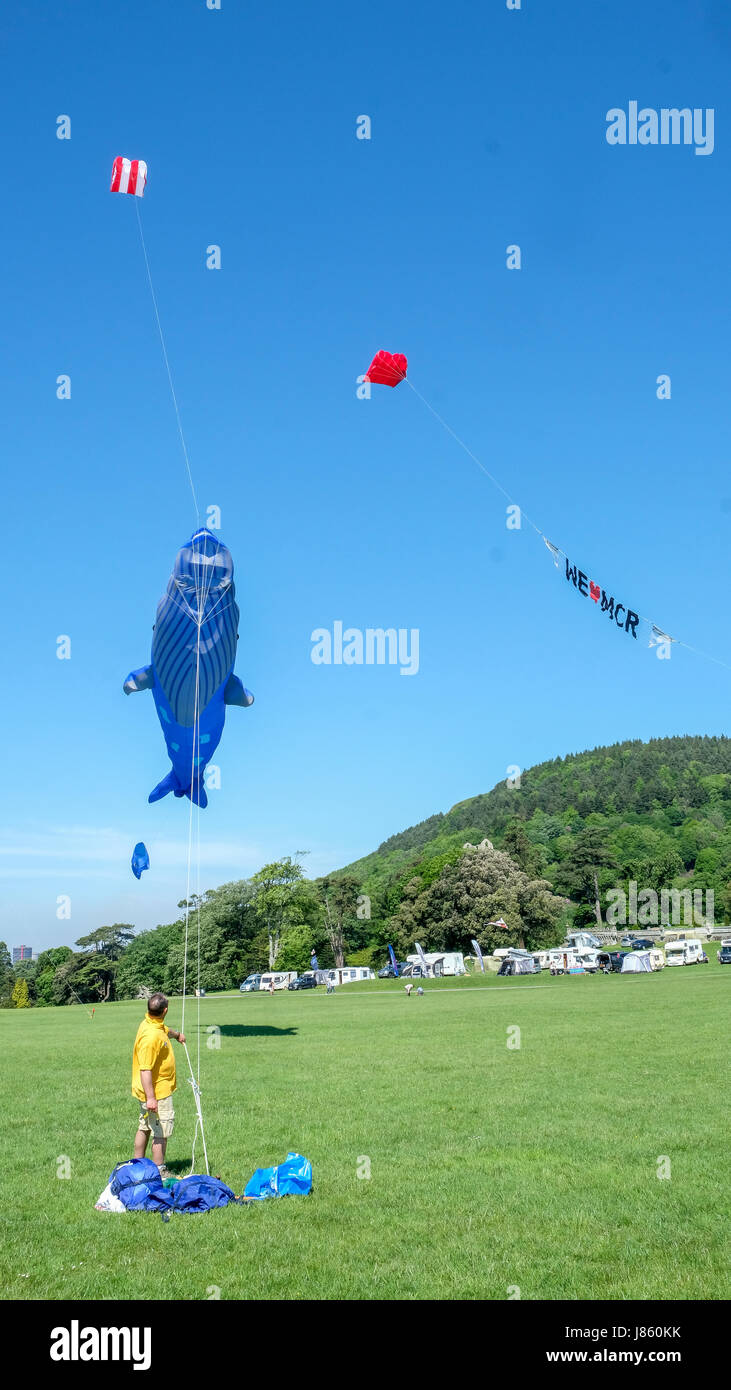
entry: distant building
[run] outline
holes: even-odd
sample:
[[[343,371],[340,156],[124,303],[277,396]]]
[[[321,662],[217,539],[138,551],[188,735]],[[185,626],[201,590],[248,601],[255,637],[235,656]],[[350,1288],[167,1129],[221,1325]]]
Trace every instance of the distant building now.
[[[33,951],[31,946],[25,945],[22,945],[13,947],[12,954],[12,963],[16,964],[22,961],[27,961],[32,959]]]

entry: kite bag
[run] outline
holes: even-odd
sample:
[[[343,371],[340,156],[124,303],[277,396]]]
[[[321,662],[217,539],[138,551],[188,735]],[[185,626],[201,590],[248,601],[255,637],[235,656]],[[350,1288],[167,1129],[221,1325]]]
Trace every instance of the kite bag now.
[[[247,1184],[244,1195],[247,1198],[257,1200],[286,1195],[308,1194],[312,1187],[312,1167],[310,1162],[303,1156],[291,1151],[284,1162],[274,1167],[257,1169]]]
[[[165,1189],[156,1164],[149,1159],[138,1158],[117,1165],[110,1176],[110,1187],[112,1195],[118,1197],[127,1211],[164,1211],[172,1207],[173,1193]]]

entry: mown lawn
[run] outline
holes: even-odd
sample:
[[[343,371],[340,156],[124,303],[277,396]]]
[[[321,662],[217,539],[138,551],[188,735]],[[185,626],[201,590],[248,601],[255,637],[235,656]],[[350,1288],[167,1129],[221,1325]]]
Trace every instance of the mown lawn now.
[[[82,1007],[0,1013],[4,1081],[0,1280],[5,1299],[293,1299],[506,1299],[517,1285],[522,1299],[721,1299],[729,1297],[727,1084],[730,968],[712,964],[635,977],[532,978],[429,982],[424,997],[408,999],[395,981],[308,993],[209,997],[201,1003],[201,1025],[221,1028],[220,1050],[203,1047],[201,1085],[211,1168],[240,1193],[255,1167],[281,1161],[290,1147],[308,1155],[314,1167],[314,1195],[162,1221],[159,1216],[98,1213],[93,1206],[115,1162],[131,1156],[136,1106],[129,1093],[131,1046],[143,1005],[130,1003],[99,1006],[92,1021]],[[178,1048],[177,1121],[167,1160],[179,1170],[190,1157],[194,1110],[183,1054]],[[187,1001],[186,1031],[195,1061],[196,1002]],[[671,1159],[671,1180],[657,1179],[660,1156]],[[70,1159],[71,1178],[56,1177],[61,1155]],[[520,1049],[507,1048],[508,1030],[521,1029]],[[179,1027],[181,999],[175,999],[167,1021]]]

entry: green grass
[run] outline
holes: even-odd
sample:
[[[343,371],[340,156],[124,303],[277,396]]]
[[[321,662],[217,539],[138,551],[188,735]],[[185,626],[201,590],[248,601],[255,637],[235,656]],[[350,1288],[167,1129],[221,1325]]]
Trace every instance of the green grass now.
[[[635,977],[538,978],[428,983],[424,998],[407,997],[395,981],[306,993],[208,997],[201,1003],[201,1024],[221,1027],[221,1050],[202,1049],[202,1091],[211,1168],[240,1193],[255,1167],[281,1161],[290,1147],[308,1155],[314,1167],[314,1195],[162,1221],[159,1216],[98,1213],[93,1205],[115,1162],[131,1156],[137,1104],[129,1094],[131,1046],[142,1008],[137,1002],[101,1006],[92,1021],[81,1007],[0,1013],[5,1097],[0,1199],[2,1297],[32,1299],[206,1299],[214,1286],[222,1299],[507,1299],[509,1286],[519,1285],[522,1299],[722,1299],[728,1297],[727,1046],[731,968],[712,964]],[[176,1131],[167,1151],[171,1166],[189,1162],[194,1110],[182,1052],[177,1046]],[[186,1005],[186,1033],[195,1059],[195,1000]],[[520,1051],[506,1048],[507,1029],[517,1024],[522,1032]],[[656,1177],[660,1155],[672,1159],[671,1181]],[[71,1159],[71,1179],[56,1177],[59,1155]],[[360,1155],[371,1159],[370,1181],[355,1175]],[[180,1026],[180,999],[171,1002],[169,1024]]]

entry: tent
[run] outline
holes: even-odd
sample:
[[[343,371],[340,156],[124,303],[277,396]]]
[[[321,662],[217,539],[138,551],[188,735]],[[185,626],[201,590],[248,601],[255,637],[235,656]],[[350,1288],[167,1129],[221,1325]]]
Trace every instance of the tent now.
[[[627,973],[652,972],[652,964],[649,952],[629,952],[623,957],[621,968],[621,973]]]

